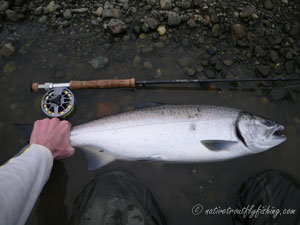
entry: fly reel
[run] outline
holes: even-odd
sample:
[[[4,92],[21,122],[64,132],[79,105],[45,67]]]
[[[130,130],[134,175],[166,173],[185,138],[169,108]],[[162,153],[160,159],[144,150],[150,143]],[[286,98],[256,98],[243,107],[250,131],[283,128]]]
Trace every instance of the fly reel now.
[[[42,110],[47,116],[51,117],[64,118],[68,116],[72,113],[73,110],[75,105],[75,101],[73,93],[67,88],[63,88],[62,87],[58,88],[54,88],[49,90],[43,97],[41,102],[41,106]]]

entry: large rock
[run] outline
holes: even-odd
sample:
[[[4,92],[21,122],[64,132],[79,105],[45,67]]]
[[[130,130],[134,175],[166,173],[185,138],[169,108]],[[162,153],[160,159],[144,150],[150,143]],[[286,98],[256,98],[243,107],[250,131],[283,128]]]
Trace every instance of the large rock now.
[[[112,34],[119,34],[125,31],[126,31],[127,27],[127,25],[122,21],[118,19],[111,19],[108,24],[108,27]]]
[[[63,14],[64,18],[67,19],[71,19],[72,18],[72,14],[71,10],[67,9],[66,9]]]
[[[172,0],[160,0],[160,5],[162,9],[172,9]]]
[[[249,17],[254,13],[255,13],[256,9],[255,6],[251,5],[249,6],[248,6],[242,9],[242,11],[240,13],[240,17],[244,18],[248,18]]]
[[[193,5],[193,1],[191,0],[182,0],[181,3],[181,7],[185,9],[188,9],[192,7]]]
[[[121,13],[120,9],[113,8],[111,9],[104,9],[102,13],[102,18],[115,18],[117,19],[121,17]]]
[[[4,58],[8,58],[12,57],[15,53],[16,51],[15,49],[11,43],[8,43],[4,45],[1,50],[1,54]]]
[[[6,13],[6,17],[9,18],[7,19],[13,22],[15,22],[24,18],[24,15],[23,14],[19,14],[12,10],[8,9],[4,12]]]
[[[52,1],[46,6],[48,7],[46,7],[49,13],[54,13],[55,11],[55,3],[56,2]]]
[[[1,0],[0,3],[0,12],[5,11],[7,8],[8,10],[9,4],[9,2]]]
[[[263,77],[267,77],[269,75],[270,71],[270,67],[266,65],[258,65],[256,68],[257,76],[260,77],[260,76]]]
[[[244,27],[240,24],[236,24],[232,26],[231,29],[231,33],[233,40],[239,40],[243,38],[245,34]]]
[[[153,30],[157,28],[158,26],[158,21],[152,18],[147,18],[143,21],[147,24],[148,24],[149,27]]]
[[[104,67],[108,62],[109,61],[108,58],[101,56],[99,56],[90,61],[91,66],[95,69],[100,69]]]
[[[173,12],[169,12],[168,15],[168,25],[171,26],[175,26],[179,25],[181,21],[179,15],[177,13]]]

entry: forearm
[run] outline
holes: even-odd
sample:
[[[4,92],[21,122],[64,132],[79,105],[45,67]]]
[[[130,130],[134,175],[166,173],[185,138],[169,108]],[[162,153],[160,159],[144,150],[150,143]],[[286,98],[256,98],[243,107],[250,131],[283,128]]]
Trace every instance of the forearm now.
[[[53,157],[50,151],[46,148],[40,145],[32,144],[25,151],[18,156],[11,159],[4,165],[0,167],[0,224],[11,225],[20,225],[25,223],[33,207],[36,200],[49,177],[53,163]]]

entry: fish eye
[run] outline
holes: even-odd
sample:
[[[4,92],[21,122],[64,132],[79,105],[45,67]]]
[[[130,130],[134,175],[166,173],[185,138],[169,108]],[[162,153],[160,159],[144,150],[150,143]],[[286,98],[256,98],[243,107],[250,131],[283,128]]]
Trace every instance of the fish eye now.
[[[275,122],[270,120],[266,120],[262,123],[265,125],[269,127],[276,125],[275,124]]]

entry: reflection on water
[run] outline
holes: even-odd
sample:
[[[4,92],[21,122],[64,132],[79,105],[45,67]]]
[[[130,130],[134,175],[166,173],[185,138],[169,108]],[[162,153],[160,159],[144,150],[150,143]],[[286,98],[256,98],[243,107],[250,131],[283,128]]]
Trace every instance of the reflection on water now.
[[[151,88],[131,90],[86,90],[74,91],[77,102],[76,112],[69,121],[74,124],[79,124],[90,120],[97,119],[97,104],[103,102],[112,102],[117,104],[122,112],[134,109],[134,104],[142,102],[159,102],[171,104],[208,104],[239,108],[257,115],[276,120],[286,126],[285,134],[289,137],[285,143],[267,152],[243,158],[225,162],[205,164],[170,164],[117,161],[103,168],[93,172],[88,171],[82,154],[79,149],[75,155],[71,158],[55,164],[51,177],[29,219],[27,224],[54,224],[53,220],[48,219],[50,215],[59,219],[63,225],[71,214],[74,200],[82,188],[95,174],[113,170],[127,170],[136,175],[153,193],[166,216],[169,224],[218,224],[231,224],[231,216],[220,216],[192,215],[191,210],[195,204],[200,203],[205,207],[210,208],[218,206],[226,208],[235,200],[236,193],[244,180],[253,175],[269,169],[274,169],[285,172],[300,181],[299,149],[300,119],[299,113],[300,107],[300,96],[298,91],[291,91],[288,98],[277,102],[263,88],[255,91],[223,88],[218,90],[212,87],[207,89],[195,88]],[[12,123],[32,123],[36,120],[44,117],[40,107],[40,102],[43,92],[35,93],[29,93],[29,86],[31,82],[65,82],[71,80],[83,80],[113,78],[159,79],[188,78],[185,69],[178,66],[178,59],[185,57],[189,58],[189,65],[195,69],[199,67],[203,52],[189,48],[185,48],[173,42],[158,42],[154,43],[146,40],[123,40],[119,42],[103,43],[95,33],[88,36],[80,35],[60,35],[42,30],[37,27],[23,25],[18,32],[19,36],[2,32],[1,41],[8,35],[18,39],[17,46],[18,52],[14,59],[8,60],[0,59],[1,72],[0,81],[0,97],[1,101],[0,116],[0,141],[1,145],[0,164],[16,153],[25,144],[18,135]],[[243,65],[238,63],[229,68],[225,67],[220,77],[230,73],[230,77],[254,76],[250,65]],[[100,55],[109,59],[105,67],[97,70],[93,69],[89,62]],[[197,73],[198,78],[205,78],[202,72]],[[250,84],[243,84],[249,88],[254,86]]]

